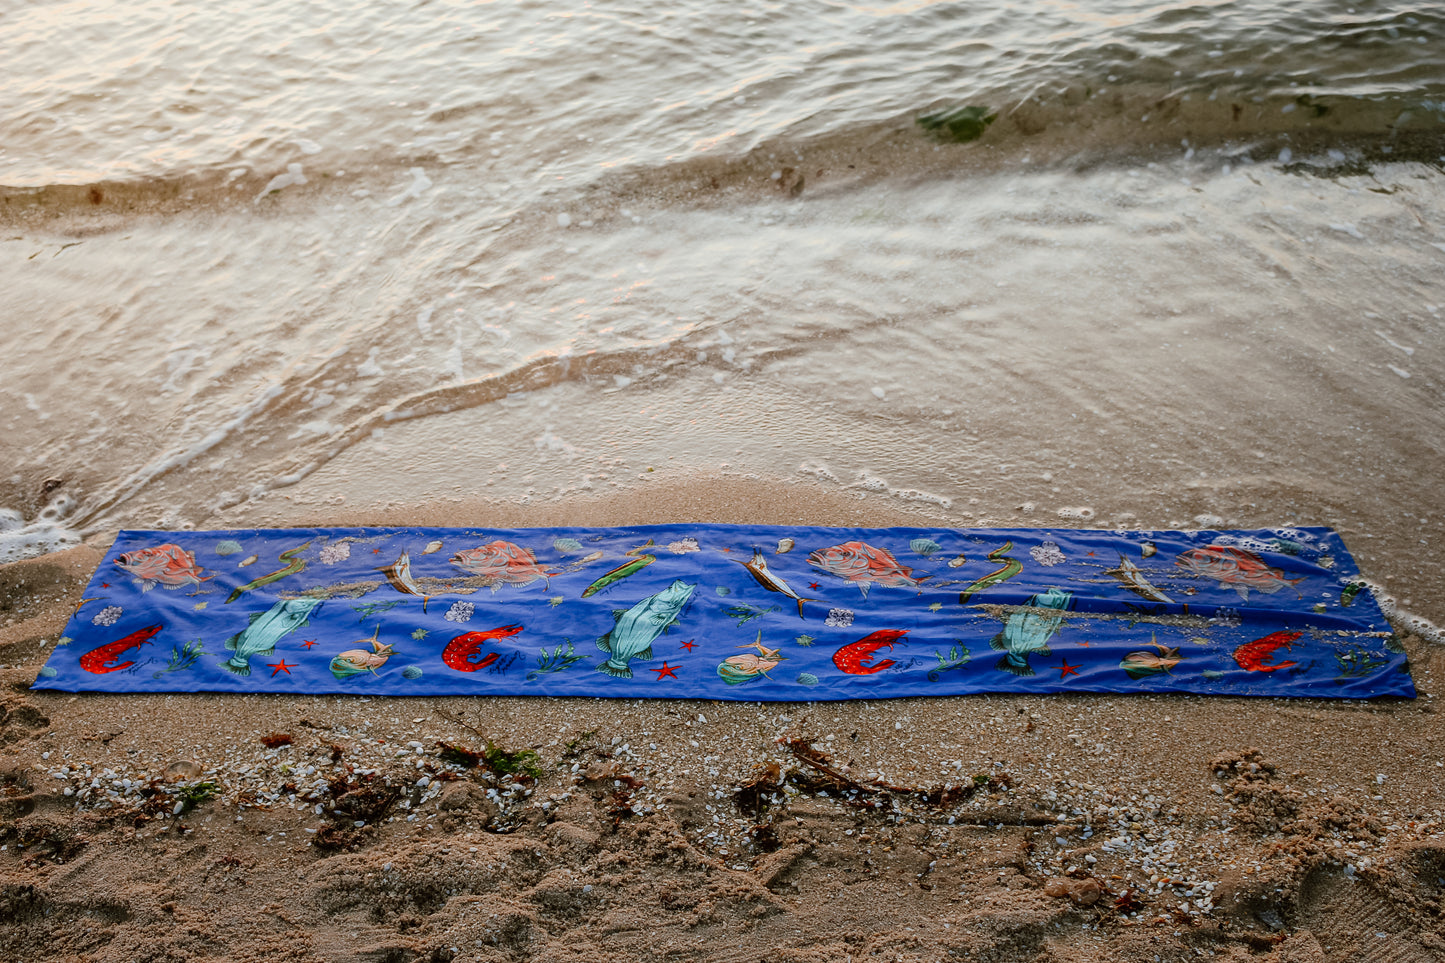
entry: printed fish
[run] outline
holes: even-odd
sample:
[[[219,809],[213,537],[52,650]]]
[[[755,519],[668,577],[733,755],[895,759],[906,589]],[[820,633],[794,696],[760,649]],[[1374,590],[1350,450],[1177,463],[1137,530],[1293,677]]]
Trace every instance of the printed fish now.
[[[225,641],[224,647],[233,651],[233,656],[220,664],[231,672],[244,676],[251,674],[249,660],[252,656],[272,653],[279,640],[299,628],[308,624],[309,616],[321,605],[323,600],[311,598],[278,600],[267,612],[251,614],[247,628]]]
[[[820,600],[800,597],[782,578],[769,570],[764,555],[756,548],[752,558],[749,562],[734,561],[743,566],[758,584],[766,590],[784,595],[796,601],[800,618],[804,618],[803,605],[804,601],[818,601]]]
[[[198,585],[214,576],[201,575],[204,569],[195,563],[194,553],[183,549],[178,545],[168,543],[124,553],[116,558],[114,564],[131,575],[145,592],[159,584],[168,589],[174,590],[186,585]]]
[[[1012,578],[1022,573],[1022,563],[1017,559],[1007,554],[1013,547],[1010,539],[1002,546],[988,553],[987,560],[1003,563],[1001,567],[993,572],[973,581],[959,594],[959,605],[965,604],[976,594]]]
[[[280,553],[277,560],[287,562],[283,568],[270,572],[234,589],[227,599],[226,604],[233,602],[246,593],[273,583],[290,575],[298,574],[306,569],[308,561],[298,556],[310,545],[310,539],[297,546]],[[256,555],[241,563],[242,567],[256,560]]]
[[[399,592],[421,598],[423,602],[423,613],[426,612],[429,599],[434,596],[424,593],[411,574],[409,552],[404,549],[397,560],[389,566],[377,570],[383,573],[389,584]]]
[[[1167,603],[1172,603],[1172,599],[1154,586],[1144,576],[1141,569],[1120,553],[1120,565],[1114,569],[1106,570],[1104,574],[1115,577],[1129,590],[1149,600]]]
[[[1245,671],[1271,672],[1279,669],[1297,665],[1295,661],[1272,662],[1275,652],[1281,648],[1289,651],[1292,645],[1303,633],[1296,631],[1278,631],[1238,647],[1233,654],[1235,660]]]
[[[865,599],[871,585],[875,583],[888,587],[917,588],[930,576],[912,576],[913,569],[900,564],[888,550],[874,547],[860,541],[851,541],[812,552],[808,557],[809,564],[858,585]]]
[[[1062,614],[1073,605],[1073,594],[1055,587],[1043,593],[1031,596],[1023,606],[1007,615],[1003,630],[990,641],[991,647],[1005,653],[995,667],[1018,676],[1027,677],[1035,675],[1028,657],[1035,652],[1045,656],[1052,654],[1047,643],[1062,625]]]
[[[732,656],[722,662],[717,669],[717,673],[728,685],[736,685],[751,681],[766,674],[787,658],[777,649],[769,649],[761,644],[761,631],[755,642],[739,648],[756,648],[758,654],[748,653]]]
[[[1229,546],[1211,545],[1206,547],[1191,549],[1178,556],[1175,565],[1194,574],[1217,580],[1223,585],[1230,585],[1247,601],[1251,589],[1266,594],[1274,594],[1287,585],[1293,587],[1304,581],[1305,577],[1286,579],[1282,570],[1268,566],[1261,557],[1250,551]]]
[[[597,669],[615,678],[633,678],[629,663],[633,658],[652,659],[652,643],[668,627],[677,623],[678,615],[689,600],[696,586],[678,579],[662,591],[641,600],[625,611],[617,614],[616,624],[611,631],[597,640],[597,647],[611,656]]]
[[[532,551],[510,542],[497,540],[477,548],[459,551],[449,559],[452,564],[471,574],[481,576],[490,580],[494,591],[499,583],[521,587],[538,580],[547,580],[559,573],[547,570],[538,564]]]
[[[1119,664],[1129,677],[1135,680],[1162,673],[1166,673],[1183,660],[1178,647],[1169,647],[1151,640],[1151,645],[1157,652],[1143,650],[1127,653]]]
[[[329,667],[336,679],[343,680],[351,676],[368,672],[376,675],[376,669],[384,666],[394,652],[392,644],[379,643],[379,622],[376,629],[370,639],[359,640],[357,646],[370,644],[370,651],[360,648],[346,650],[333,658]]]
[[[591,583],[581,594],[581,598],[588,598],[600,591],[632,575],[656,561],[656,556],[651,554],[641,554],[631,558],[626,562],[610,570]],[[640,549],[623,554],[632,555]]]

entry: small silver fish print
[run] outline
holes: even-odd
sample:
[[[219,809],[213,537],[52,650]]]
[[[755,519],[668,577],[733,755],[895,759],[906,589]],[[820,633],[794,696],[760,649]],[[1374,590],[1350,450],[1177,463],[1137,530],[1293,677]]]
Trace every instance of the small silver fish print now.
[[[1167,603],[1172,603],[1172,599],[1154,586],[1145,578],[1140,568],[1127,559],[1124,555],[1120,553],[1120,565],[1114,569],[1106,570],[1104,574],[1115,577],[1129,590],[1149,600]]]
[[[764,557],[761,552],[755,549],[752,559],[747,562],[736,561],[744,567],[758,584],[767,590],[784,595],[796,601],[800,618],[804,618],[803,601],[820,601],[816,599],[806,599],[800,596],[780,577],[772,573],[768,568]]]

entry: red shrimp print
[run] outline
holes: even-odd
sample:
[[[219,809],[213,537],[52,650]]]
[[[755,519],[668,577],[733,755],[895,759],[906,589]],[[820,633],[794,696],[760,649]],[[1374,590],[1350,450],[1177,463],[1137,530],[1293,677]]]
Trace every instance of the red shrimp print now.
[[[1233,653],[1236,662],[1247,671],[1269,672],[1296,665],[1295,661],[1272,662],[1275,653],[1280,647],[1290,651],[1292,643],[1301,636],[1302,632],[1279,631],[1240,646]]]
[[[491,630],[469,632],[454,637],[442,651],[442,659],[447,666],[458,671],[473,672],[486,667],[498,660],[498,653],[492,652],[481,657],[481,649],[489,642],[513,636],[523,631],[524,626],[520,624],[499,627]]]
[[[115,663],[122,653],[148,643],[150,639],[163,629],[163,624],[156,624],[139,630],[113,642],[98,647],[82,655],[78,661],[83,670],[96,674],[103,674],[128,668],[136,663],[132,660]]]
[[[872,659],[879,650],[886,647],[890,652],[897,642],[909,630],[879,630],[855,642],[840,648],[833,656],[834,664],[844,673],[861,675],[877,673],[895,664],[895,660],[885,659],[873,664]]]

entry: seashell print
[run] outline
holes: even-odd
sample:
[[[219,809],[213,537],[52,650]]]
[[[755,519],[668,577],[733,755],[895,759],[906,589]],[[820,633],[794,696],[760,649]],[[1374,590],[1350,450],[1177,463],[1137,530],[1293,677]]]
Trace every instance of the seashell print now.
[[[439,538],[428,543],[424,548],[422,552],[423,555],[433,554],[441,549],[443,545],[443,541]]]
[[[216,545],[214,550],[216,554],[224,557],[240,553],[243,550],[241,545],[236,541],[227,539],[220,542]]]
[[[576,539],[564,537],[560,537],[553,540],[553,547],[559,552],[565,554],[581,550],[582,544]]]
[[[805,672],[799,675],[796,681],[802,685],[811,687],[819,684],[819,680],[815,675]]]
[[[910,543],[910,548],[917,554],[926,558],[936,553],[941,550],[941,546],[936,542],[928,538],[913,539]]]
[[[258,561],[259,556],[255,554],[252,554],[238,563],[238,567],[246,567]]]
[[[949,567],[954,568],[962,567],[967,561],[966,555],[960,553],[959,555],[947,563]]]
[[[775,554],[785,554],[793,550],[796,544],[794,539],[787,537],[779,539]]]
[[[420,679],[423,675],[423,670],[419,667],[414,665],[410,665],[403,668],[402,673],[403,677],[409,680]]]
[[[1157,547],[1155,543],[1151,541],[1144,541],[1141,546],[1141,557],[1146,558],[1153,557],[1157,552]]]

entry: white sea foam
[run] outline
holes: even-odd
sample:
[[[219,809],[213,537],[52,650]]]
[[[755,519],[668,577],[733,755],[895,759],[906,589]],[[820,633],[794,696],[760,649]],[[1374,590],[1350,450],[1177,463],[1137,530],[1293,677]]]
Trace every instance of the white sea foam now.
[[[388,206],[396,207],[408,200],[421,197],[432,188],[433,183],[420,167],[412,167],[408,172],[412,178],[412,182],[399,194],[388,201]]]
[[[1379,330],[1375,330],[1374,333],[1385,342],[1408,356],[1413,356],[1415,350],[1413,347],[1402,345],[1395,341],[1385,333]]]
[[[298,163],[289,163],[286,172],[275,176],[269,181],[264,189],[258,194],[253,203],[257,203],[271,193],[292,186],[301,186],[307,184],[308,180],[304,175],[302,165]]]
[[[42,510],[35,519],[27,521],[19,512],[9,509],[0,509],[0,564],[36,557],[78,545],[82,540],[80,533],[65,526],[62,521],[73,509],[74,503],[70,496],[61,494]]]

